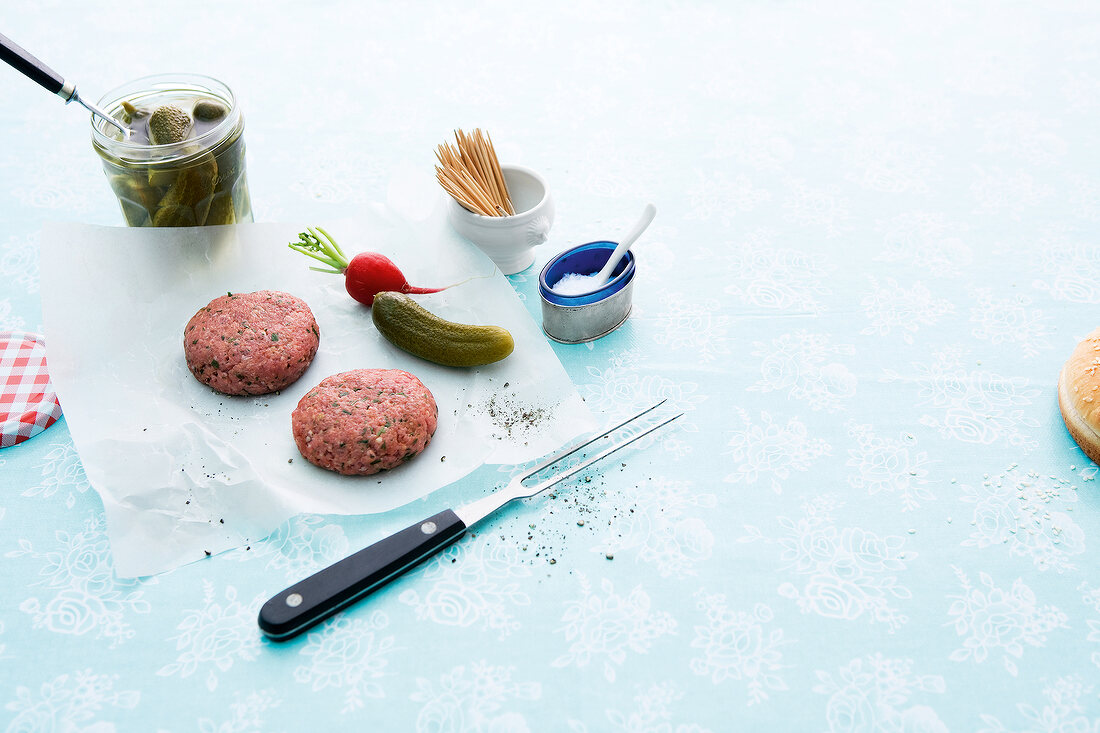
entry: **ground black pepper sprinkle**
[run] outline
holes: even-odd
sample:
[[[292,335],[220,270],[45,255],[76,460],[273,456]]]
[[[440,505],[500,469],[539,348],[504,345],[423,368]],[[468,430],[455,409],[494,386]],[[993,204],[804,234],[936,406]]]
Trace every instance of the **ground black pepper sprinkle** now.
[[[643,486],[640,480],[632,489],[615,480],[613,490],[607,490],[607,477],[598,469],[594,469],[592,474],[583,473],[557,487],[554,493],[545,494],[532,501],[532,508],[540,504],[544,523],[532,523],[529,518],[513,522],[505,520],[499,539],[517,546],[526,565],[540,563],[546,566],[566,564],[567,572],[572,573],[568,560],[575,549],[584,550],[585,544],[581,530],[566,528],[574,523],[591,535],[602,535],[608,540],[612,537],[624,538],[619,522],[631,521],[637,506],[632,500]],[[607,560],[613,560],[617,544],[601,547]],[[564,513],[567,524],[554,524],[555,514],[560,518]],[[602,530],[603,520],[607,520],[607,534]],[[582,454],[576,460],[583,461],[587,455]],[[525,530],[520,521],[527,523]]]
[[[523,437],[534,433],[554,415],[551,408],[529,405],[518,399],[516,392],[510,394],[492,394],[484,405],[480,405],[477,409],[487,415],[494,427],[501,432],[497,439]],[[473,405],[467,405],[472,409]]]

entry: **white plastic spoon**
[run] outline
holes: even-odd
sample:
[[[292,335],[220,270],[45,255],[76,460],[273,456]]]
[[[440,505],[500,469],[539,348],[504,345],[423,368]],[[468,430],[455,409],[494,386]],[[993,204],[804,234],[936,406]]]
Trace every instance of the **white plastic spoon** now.
[[[568,273],[550,288],[559,295],[574,296],[588,295],[598,290],[608,282],[612,273],[630,247],[647,228],[655,216],[656,211],[654,205],[647,204],[641,216],[634,226],[615,248],[607,262],[599,272],[594,274]]]
[[[641,236],[655,217],[656,210],[654,204],[647,204],[641,216],[634,226],[620,242],[612,253],[608,261],[592,280],[592,289],[595,290],[607,283],[611,274],[632,244]]]

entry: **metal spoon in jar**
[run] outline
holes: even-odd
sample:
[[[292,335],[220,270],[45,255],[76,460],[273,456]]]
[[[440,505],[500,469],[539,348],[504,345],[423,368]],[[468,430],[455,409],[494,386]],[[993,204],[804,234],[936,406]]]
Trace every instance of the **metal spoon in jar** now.
[[[66,104],[75,101],[94,114],[121,130],[128,139],[133,132],[117,120],[97,106],[79,97],[75,84],[65,81],[63,77],[5,36],[0,33],[0,59],[49,91],[61,97]]]

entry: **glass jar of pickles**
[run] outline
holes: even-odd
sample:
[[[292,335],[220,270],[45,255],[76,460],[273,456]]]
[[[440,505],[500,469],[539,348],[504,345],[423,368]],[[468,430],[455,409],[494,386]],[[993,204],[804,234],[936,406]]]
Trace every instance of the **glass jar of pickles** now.
[[[104,95],[98,105],[132,130],[128,136],[106,121],[93,116],[92,140],[128,226],[197,226],[229,224],[253,221],[245,169],[244,121],[235,96],[226,85],[210,77],[190,74],[162,74],[135,80]]]

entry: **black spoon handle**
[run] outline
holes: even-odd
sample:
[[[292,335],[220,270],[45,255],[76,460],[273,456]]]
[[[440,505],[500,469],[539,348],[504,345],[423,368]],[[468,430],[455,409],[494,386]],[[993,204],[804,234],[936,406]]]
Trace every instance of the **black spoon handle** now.
[[[260,610],[258,622],[263,633],[273,640],[281,641],[294,636],[370,593],[458,539],[468,528],[452,510],[445,510],[394,534],[337,562],[275,595]]]
[[[7,63],[52,93],[66,96],[61,94],[66,85],[63,77],[20,46],[0,33],[0,59]]]

